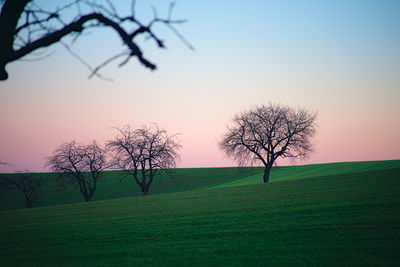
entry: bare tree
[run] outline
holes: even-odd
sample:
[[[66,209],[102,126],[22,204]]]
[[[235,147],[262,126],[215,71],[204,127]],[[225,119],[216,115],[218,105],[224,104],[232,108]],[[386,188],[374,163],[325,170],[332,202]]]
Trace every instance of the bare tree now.
[[[219,147],[229,156],[233,157],[240,165],[251,164],[258,162],[265,166],[264,177],[264,183],[268,182],[271,169],[278,158],[306,158],[313,150],[311,140],[316,132],[317,127],[316,122],[316,113],[312,113],[303,109],[296,109],[275,104],[255,106],[254,107],[233,117],[231,124],[227,127],[227,131],[219,143]]]
[[[90,201],[96,189],[98,183],[104,174],[104,170],[108,168],[106,154],[106,150],[100,147],[95,141],[89,145],[78,144],[73,141],[72,142],[63,144],[56,149],[53,153],[53,155],[47,158],[46,166],[50,168],[53,171],[59,173],[60,181],[62,185],[67,185],[72,184],[77,186],[86,201]]]
[[[143,195],[148,195],[150,187],[155,176],[161,171],[167,171],[176,166],[176,162],[179,158],[178,152],[181,147],[177,139],[177,135],[169,136],[166,130],[161,129],[155,124],[149,127],[147,126],[137,129],[133,129],[129,126],[118,128],[119,134],[114,140],[108,142],[107,145],[113,153],[114,163],[115,167],[124,170],[126,176],[132,176],[140,187]]]
[[[69,52],[90,69],[91,73],[89,77],[95,76],[102,77],[98,71],[112,61],[122,58],[119,66],[125,65],[131,57],[136,57],[142,65],[152,70],[156,69],[156,65],[144,56],[138,41],[139,37],[143,36],[154,41],[158,48],[165,48],[164,41],[157,36],[153,29],[155,24],[163,24],[178,36],[189,48],[194,49],[175,28],[174,25],[184,23],[186,20],[177,20],[172,18],[173,3],[171,4],[167,16],[162,18],[158,16],[156,11],[153,7],[154,18],[145,24],[139,20],[135,11],[135,1],[133,0],[128,14],[121,15],[111,0],[66,0],[64,5],[49,10],[40,6],[36,0],[0,0],[0,80],[8,80],[8,74],[5,67],[9,63],[37,53],[35,59],[43,58],[43,48],[59,43],[66,47]],[[73,42],[89,29],[94,28],[108,28],[115,32],[122,41],[125,49],[106,60],[96,67],[92,67],[81,57],[71,50],[70,46],[62,41],[65,36],[73,36]]]
[[[0,184],[6,188],[14,190],[19,190],[24,194],[26,206],[27,208],[31,208],[33,203],[39,199],[40,195],[40,188],[44,183],[43,179],[34,175],[28,171],[19,171],[18,173],[5,175],[0,176]]]

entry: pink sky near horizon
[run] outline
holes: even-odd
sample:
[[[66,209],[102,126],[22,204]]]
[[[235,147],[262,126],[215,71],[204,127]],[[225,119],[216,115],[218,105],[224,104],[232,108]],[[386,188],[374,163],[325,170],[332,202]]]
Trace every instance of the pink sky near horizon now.
[[[218,150],[217,143],[233,115],[254,105],[272,103],[301,107],[318,112],[318,132],[314,139],[315,151],[307,161],[295,161],[299,164],[356,161],[400,159],[400,19],[397,15],[400,10],[400,4],[390,0],[384,5],[377,1],[370,1],[368,6],[361,1],[325,3],[309,1],[304,7],[292,0],[285,4],[272,1],[255,1],[253,5],[236,2],[228,7],[216,3],[209,12],[210,1],[179,2],[177,4],[177,17],[189,18],[189,22],[182,26],[181,32],[197,48],[194,52],[189,50],[170,32],[162,30],[160,34],[166,39],[167,50],[161,51],[146,43],[145,53],[159,65],[158,71],[150,72],[134,60],[124,67],[110,66],[103,71],[114,79],[112,83],[97,79],[87,80],[89,72],[60,46],[51,47],[52,56],[37,62],[17,62],[8,65],[10,80],[0,83],[0,159],[13,165],[0,167],[0,172],[28,169],[32,171],[45,171],[44,161],[59,144],[75,140],[86,144],[96,139],[100,144],[113,138],[117,132],[111,128],[128,124],[139,126],[154,122],[172,134],[181,132],[182,145],[180,167],[213,167],[236,166],[234,162]],[[105,40],[115,40],[110,32],[92,34],[77,42],[74,48],[96,62],[103,62],[104,47],[90,45]],[[234,24],[239,14],[249,25]],[[208,23],[204,23],[201,11],[209,11]],[[107,46],[119,48],[119,41],[107,41]],[[284,165],[292,163],[284,160],[278,163]],[[235,27],[235,32],[228,32],[229,27]]]

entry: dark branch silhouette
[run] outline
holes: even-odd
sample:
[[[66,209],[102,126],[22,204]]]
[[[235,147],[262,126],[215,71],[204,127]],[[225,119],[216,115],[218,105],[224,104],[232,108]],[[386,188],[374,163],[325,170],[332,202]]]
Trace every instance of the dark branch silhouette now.
[[[187,21],[172,19],[173,4],[171,4],[166,18],[158,17],[157,12],[154,12],[154,18],[145,24],[138,19],[135,13],[134,1],[132,1],[131,15],[120,16],[111,1],[103,1],[75,0],[53,10],[46,10],[36,4],[36,0],[6,0],[0,2],[1,11],[0,16],[0,80],[8,80],[6,65],[11,62],[21,59],[39,50],[60,42],[65,36],[74,36],[74,42],[86,29],[106,27],[114,31],[122,41],[126,50],[110,58],[98,66],[93,68],[75,53],[71,49],[69,45],[63,43],[69,52],[76,57],[90,69],[91,73],[89,77],[96,76],[101,77],[99,70],[115,59],[124,55],[125,59],[118,65],[123,66],[133,57],[137,58],[142,65],[152,70],[156,69],[156,65],[145,57],[137,41],[139,36],[147,36],[155,42],[159,48],[165,48],[164,41],[159,38],[153,30],[155,24],[163,24],[170,28],[190,49],[194,49],[173,26]],[[71,11],[78,13],[71,19],[67,19]]]
[[[63,144],[54,151],[52,156],[48,157],[46,164],[53,172],[58,172],[61,184],[65,186],[72,184],[77,186],[86,201],[90,201],[97,187],[97,184],[104,174],[104,170],[108,168],[106,155],[106,151],[95,142],[89,145],[78,144],[73,141],[72,142]]]
[[[29,171],[21,171],[14,174],[4,175],[0,175],[0,185],[1,185],[8,189],[17,190],[23,193],[24,195],[26,206],[27,208],[31,208],[33,203],[39,199],[40,195],[40,187],[44,184],[44,180],[38,177],[34,177]]]
[[[146,126],[138,129],[133,129],[129,126],[118,128],[119,134],[115,139],[107,143],[108,148],[113,152],[114,164],[115,168],[124,170],[125,176],[132,176],[141,189],[143,195],[148,195],[150,187],[155,176],[162,170],[167,171],[176,166],[176,162],[179,158],[178,152],[181,146],[176,139],[178,135],[169,136],[165,130],[161,129],[155,124],[150,127]]]
[[[305,158],[313,151],[311,140],[316,132],[316,114],[307,111],[303,109],[297,109],[279,105],[270,104],[258,106],[234,116],[231,123],[227,128],[227,132],[219,143],[219,147],[229,156],[233,157],[240,165],[251,164],[258,162],[265,166],[264,179],[264,183],[269,182],[269,175],[273,165],[278,158]]]

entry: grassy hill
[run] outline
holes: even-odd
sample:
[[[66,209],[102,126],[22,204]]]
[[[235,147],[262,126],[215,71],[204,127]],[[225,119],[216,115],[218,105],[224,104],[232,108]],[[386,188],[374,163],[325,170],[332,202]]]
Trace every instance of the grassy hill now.
[[[166,175],[156,176],[150,189],[150,194],[155,194],[177,192],[207,188],[226,183],[262,172],[260,168],[233,168],[199,168],[175,169],[172,177]],[[97,190],[94,195],[93,201],[135,196],[142,195],[140,189],[131,176],[125,179],[120,171],[107,171],[102,179],[98,184]],[[43,187],[41,197],[39,201],[34,203],[34,207],[40,207],[54,205],[82,202],[84,200],[78,189],[72,186],[61,191],[57,185],[56,180],[56,174],[52,173],[37,173],[34,175],[42,177],[48,181]],[[21,208],[25,208],[24,198],[21,192],[5,190],[0,187],[0,210],[5,210]]]
[[[400,160],[388,160],[386,161],[377,161],[355,162],[346,162],[322,164],[317,164],[293,166],[276,167],[271,171],[270,180],[272,182],[287,180],[307,178],[334,175],[373,171],[378,170],[382,170],[400,167]],[[255,175],[250,175],[246,177],[236,179],[223,184],[220,184],[213,187],[214,188],[252,184],[259,184],[264,182],[260,177],[260,173]]]
[[[249,168],[197,168],[175,169],[173,177],[163,175],[156,177],[150,189],[150,194],[155,194],[214,188],[219,188],[251,184],[258,184],[262,183],[263,169],[259,167]],[[351,162],[292,166],[274,167],[271,173],[270,183],[280,181],[331,175],[355,173],[368,171],[389,169],[393,168],[400,167],[400,160],[393,160],[389,161]],[[123,179],[122,173],[118,171],[109,171],[98,185],[98,188],[93,198],[93,201],[135,196],[141,195],[140,189],[131,177]],[[49,173],[38,173],[34,175],[44,177],[48,182],[43,188],[40,200],[33,205],[37,207],[82,202],[83,198],[77,188],[71,187],[64,191],[60,191],[57,186],[55,174]],[[24,198],[21,192],[4,190],[0,189],[0,210],[5,210],[21,208],[25,208]]]
[[[0,211],[0,266],[25,265],[50,266],[124,265],[141,266],[229,266],[306,265],[397,266],[400,259],[398,251],[400,243],[400,167],[387,168],[297,179],[279,179],[268,184],[255,184],[209,189],[205,188],[217,186],[207,182],[195,186],[201,189],[174,193],[155,194],[147,197],[138,196],[102,201],[6,211]],[[216,183],[227,184],[229,179],[222,178]],[[282,173],[286,168],[278,168]]]

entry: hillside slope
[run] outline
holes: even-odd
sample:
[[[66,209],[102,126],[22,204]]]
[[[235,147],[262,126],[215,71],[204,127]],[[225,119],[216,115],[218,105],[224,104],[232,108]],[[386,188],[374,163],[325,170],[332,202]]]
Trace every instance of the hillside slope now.
[[[286,180],[299,179],[314,177],[345,174],[391,169],[400,167],[400,160],[388,160],[386,161],[377,161],[355,162],[345,162],[335,163],[317,164],[293,166],[289,166],[275,167],[270,175],[270,182],[274,182]],[[213,188],[218,188],[251,184],[257,184],[264,183],[259,174],[251,175],[232,181],[222,184],[211,187]]]
[[[261,172],[261,168],[240,168],[233,167],[229,168],[197,168],[175,169],[172,177],[165,175],[156,176],[150,189],[150,194],[154,194],[185,191],[211,187],[216,185],[233,181]],[[93,201],[135,196],[141,195],[140,189],[132,177],[124,178],[121,171],[107,171],[102,179],[98,184],[97,189],[92,200]],[[70,187],[65,190],[60,191],[56,181],[56,174],[52,173],[36,173],[35,175],[46,179],[47,183],[43,187],[41,197],[37,203],[34,203],[34,207],[38,207],[71,203],[75,203],[84,201],[82,196],[79,192],[78,188]],[[21,192],[5,190],[0,187],[0,210],[4,210],[25,208],[24,198]],[[14,174],[5,174],[9,176]]]
[[[30,264],[40,266],[100,266],[104,265],[157,266],[204,266],[317,265],[335,265],[362,266],[369,265],[396,266],[400,259],[398,252],[400,236],[400,167],[384,170],[289,180],[272,183],[152,195],[147,197],[134,197],[103,201],[0,212],[0,266],[9,266]]]
[[[259,167],[249,168],[232,168],[197,168],[175,169],[173,177],[163,175],[156,177],[150,189],[151,194],[178,192],[201,189],[218,188],[241,185],[262,183],[263,169]],[[390,161],[352,162],[292,166],[274,167],[271,173],[271,183],[279,181],[340,174],[361,172],[365,171],[389,169],[397,167],[400,167],[400,160],[394,160]],[[98,185],[98,188],[93,198],[93,201],[135,196],[141,195],[140,189],[131,177],[123,179],[120,171],[109,171]],[[55,174],[49,173],[39,173],[35,175],[44,177],[48,182],[44,187],[40,200],[34,206],[39,207],[53,205],[82,202],[83,198],[76,188],[71,187],[64,191],[60,191],[57,187]],[[12,209],[25,208],[24,199],[22,193],[13,191],[3,190],[0,189],[0,210],[7,210]]]

